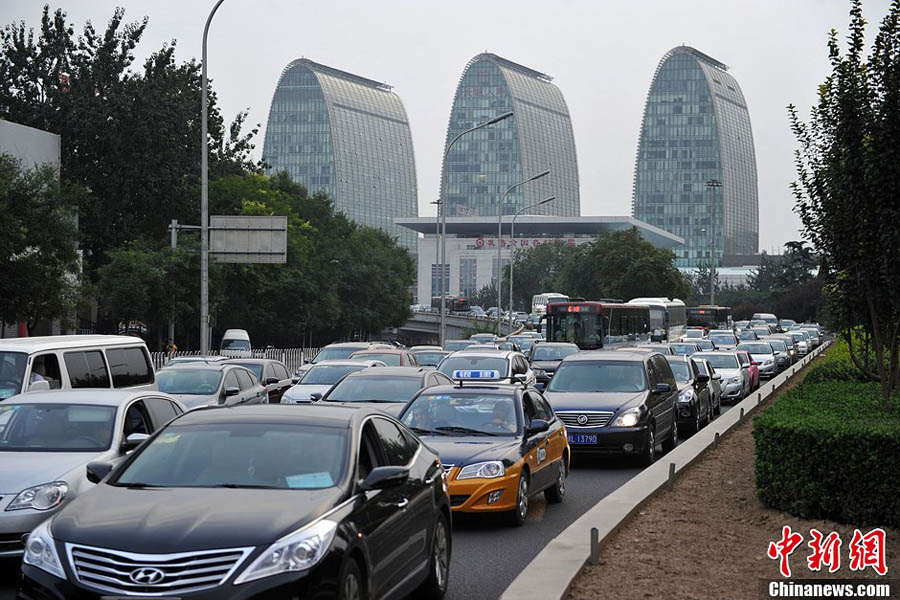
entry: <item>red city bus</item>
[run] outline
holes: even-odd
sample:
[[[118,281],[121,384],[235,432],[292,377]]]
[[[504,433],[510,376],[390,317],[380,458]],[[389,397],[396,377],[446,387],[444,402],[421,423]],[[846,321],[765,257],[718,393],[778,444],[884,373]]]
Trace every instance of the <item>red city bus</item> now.
[[[650,341],[649,307],[645,305],[586,301],[588,302],[568,302],[547,304],[547,315],[546,338],[548,342],[567,342],[574,343],[583,350],[629,346]]]

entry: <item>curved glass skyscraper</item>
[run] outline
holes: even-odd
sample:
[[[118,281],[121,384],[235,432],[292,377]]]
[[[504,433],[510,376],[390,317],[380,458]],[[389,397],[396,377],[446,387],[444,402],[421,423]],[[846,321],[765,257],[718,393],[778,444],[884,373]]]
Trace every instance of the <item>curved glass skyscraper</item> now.
[[[453,103],[445,146],[460,132],[508,111],[513,111],[516,116],[465,136],[453,147],[443,167],[443,175],[448,178],[446,191],[441,190],[449,216],[496,216],[501,195],[511,185],[550,168],[552,174],[515,190],[507,196],[501,214],[513,214],[520,209],[555,194],[557,200],[532,210],[532,214],[575,216],[580,214],[578,175],[574,138],[570,116],[561,91],[552,83],[549,76],[489,53],[475,56],[467,65],[460,80]]]
[[[401,100],[388,85],[325,66],[306,59],[292,61],[282,72],[272,100],[264,142],[263,156],[268,172],[288,171],[293,180],[306,186],[310,193],[325,192],[332,200],[336,209],[358,223],[383,229],[397,238],[407,249],[415,251],[416,233],[393,224],[392,218],[418,216],[414,157],[409,122]]]
[[[685,238],[685,246],[677,251],[677,266],[692,267],[708,264],[715,256],[715,264],[722,265],[722,256],[751,255],[758,251],[758,197],[755,153],[748,109],[739,85],[723,63],[691,47],[679,46],[668,52],[657,67],[646,102],[636,160],[633,197],[633,214],[635,218]]]

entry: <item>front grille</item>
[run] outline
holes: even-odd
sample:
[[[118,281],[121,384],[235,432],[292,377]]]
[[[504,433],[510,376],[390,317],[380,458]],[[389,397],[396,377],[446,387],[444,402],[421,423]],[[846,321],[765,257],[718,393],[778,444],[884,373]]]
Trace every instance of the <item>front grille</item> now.
[[[451,507],[455,507],[460,506],[466,502],[469,499],[470,495],[451,495],[450,497]]]
[[[84,584],[100,590],[126,595],[173,595],[213,588],[225,582],[249,554],[253,548],[238,548],[166,554],[138,554],[114,550],[67,544],[68,557],[78,580]]]
[[[562,412],[556,412],[556,414],[567,428],[577,428],[602,427],[608,424],[614,414],[612,411],[564,411]]]
[[[24,552],[24,547],[23,537],[28,534],[24,532],[22,533],[0,534],[0,554],[12,552]]]

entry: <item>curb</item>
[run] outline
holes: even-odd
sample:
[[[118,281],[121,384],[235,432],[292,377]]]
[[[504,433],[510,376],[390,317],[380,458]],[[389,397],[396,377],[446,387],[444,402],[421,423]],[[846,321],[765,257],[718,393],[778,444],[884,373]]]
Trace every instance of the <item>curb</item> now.
[[[670,470],[676,474],[697,460],[708,448],[717,444],[720,437],[745,420],[754,409],[829,346],[832,341],[827,341],[781,374],[761,385],[759,389],[697,433],[598,502],[547,544],[504,591],[499,600],[536,600],[561,599],[565,596],[572,581],[587,562],[591,553],[591,528],[597,528],[600,546],[636,511],[648,500],[665,487],[670,478]]]

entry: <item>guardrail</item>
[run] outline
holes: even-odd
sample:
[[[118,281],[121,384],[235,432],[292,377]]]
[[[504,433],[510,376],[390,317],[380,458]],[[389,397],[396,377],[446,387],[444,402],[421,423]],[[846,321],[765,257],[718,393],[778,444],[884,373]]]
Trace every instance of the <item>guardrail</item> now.
[[[600,547],[632,515],[645,503],[674,479],[676,474],[697,460],[708,448],[717,446],[721,436],[745,420],[750,412],[830,345],[828,340],[793,366],[768,382],[693,436],[598,502],[549,543],[525,568],[501,595],[501,600],[543,600],[564,598],[572,581],[591,557],[596,557]]]
[[[301,366],[304,362],[303,356],[310,358],[314,356],[319,352],[320,348],[286,348],[282,349],[272,348],[251,349],[252,358],[267,358],[281,361],[292,372]],[[163,352],[151,352],[151,361],[155,370],[161,369],[173,356]],[[177,351],[173,357],[191,356],[200,356],[199,351]],[[211,351],[208,355],[218,355],[218,351]]]

